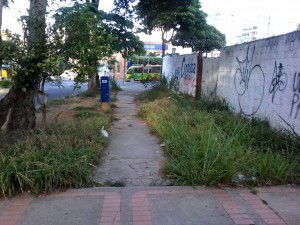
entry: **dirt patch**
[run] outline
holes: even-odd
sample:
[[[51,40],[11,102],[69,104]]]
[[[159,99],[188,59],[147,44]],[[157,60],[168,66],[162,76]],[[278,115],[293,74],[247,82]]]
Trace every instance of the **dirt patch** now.
[[[100,104],[98,97],[81,97],[78,96],[67,99],[60,104],[56,104],[54,105],[50,104],[47,109],[46,122],[47,125],[54,123],[62,123],[69,122],[73,120],[74,120],[74,115],[80,111],[75,109],[80,109],[84,110],[85,108],[90,110],[101,111]],[[40,110],[38,110],[36,114],[36,128],[38,129],[42,127],[42,114]]]

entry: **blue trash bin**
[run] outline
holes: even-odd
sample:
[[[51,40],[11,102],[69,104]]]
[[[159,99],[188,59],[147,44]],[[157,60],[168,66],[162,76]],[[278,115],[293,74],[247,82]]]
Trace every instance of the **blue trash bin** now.
[[[106,102],[106,103],[110,102],[110,98],[109,83],[109,77],[107,76],[103,76],[100,78],[101,92],[101,102]]]

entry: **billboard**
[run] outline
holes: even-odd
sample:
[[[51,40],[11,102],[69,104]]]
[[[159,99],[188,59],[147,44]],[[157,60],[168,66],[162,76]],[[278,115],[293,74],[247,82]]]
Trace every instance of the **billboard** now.
[[[162,48],[162,45],[160,44],[144,44],[145,51],[146,50],[153,50],[155,51],[160,50],[161,52]],[[168,46],[169,45],[165,44],[165,50],[168,50]]]

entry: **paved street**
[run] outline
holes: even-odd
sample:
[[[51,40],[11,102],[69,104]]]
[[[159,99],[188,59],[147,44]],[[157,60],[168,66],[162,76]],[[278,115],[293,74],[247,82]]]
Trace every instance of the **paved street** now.
[[[0,88],[0,99],[1,99],[8,93],[9,89],[5,88]]]
[[[81,89],[73,90],[74,86],[73,84],[73,80],[66,79],[62,79],[62,83],[63,87],[59,87],[48,84],[45,85],[45,90],[47,94],[48,92],[48,101],[54,100],[55,99],[64,98],[65,96],[74,95],[84,91],[87,89],[87,84],[85,83],[81,85]],[[1,99],[8,93],[9,89],[5,88],[0,88],[0,99]]]

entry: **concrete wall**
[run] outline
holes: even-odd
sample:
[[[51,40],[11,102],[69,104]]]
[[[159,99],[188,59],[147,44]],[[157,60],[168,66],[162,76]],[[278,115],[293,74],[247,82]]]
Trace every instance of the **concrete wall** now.
[[[196,95],[196,85],[197,63],[197,54],[191,54],[187,55],[177,55],[165,56],[163,59],[163,64],[162,73],[171,83],[171,79],[175,84],[175,90],[184,93],[194,96]]]
[[[202,94],[211,100],[212,100],[216,99],[217,95],[218,79],[218,72],[219,68],[220,58],[204,58],[203,60],[202,79],[201,90]]]
[[[225,100],[234,111],[250,118],[254,116],[268,119],[273,127],[278,128],[289,128],[288,124],[293,127],[296,132],[300,135],[300,35],[300,31],[297,31],[283,35],[244,44],[226,47],[221,52],[220,58],[215,59],[211,58],[204,59],[203,64],[201,88],[202,94],[212,99],[217,97]],[[174,68],[180,64],[169,64]],[[180,72],[183,67],[178,67]]]

